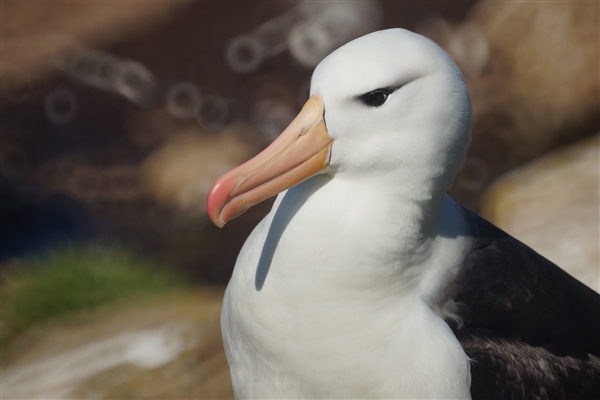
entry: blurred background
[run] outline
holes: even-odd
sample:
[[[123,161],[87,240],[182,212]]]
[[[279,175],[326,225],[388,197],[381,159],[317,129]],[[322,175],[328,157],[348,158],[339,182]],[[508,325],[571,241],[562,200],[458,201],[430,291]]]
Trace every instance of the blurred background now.
[[[350,40],[376,30],[402,26],[433,39],[449,53],[463,72],[473,99],[472,145],[450,195],[540,252],[598,292],[599,288],[599,197],[600,165],[599,4],[594,2],[393,1],[323,2],[294,1],[178,2],[45,1],[1,3],[0,261],[2,301],[2,386],[3,398],[229,398],[232,394],[219,331],[220,301],[240,248],[255,225],[269,210],[271,202],[259,205],[218,230],[206,216],[205,198],[215,178],[264,149],[292,120],[307,98],[312,70],[327,54]]]

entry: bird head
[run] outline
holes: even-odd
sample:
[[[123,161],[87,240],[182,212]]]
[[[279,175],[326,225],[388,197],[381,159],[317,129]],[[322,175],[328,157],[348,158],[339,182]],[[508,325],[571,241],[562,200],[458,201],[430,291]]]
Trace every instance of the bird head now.
[[[207,207],[211,219],[219,227],[254,205],[287,189],[317,174],[323,173],[351,179],[385,180],[390,185],[396,184],[435,186],[436,190],[446,192],[463,162],[470,138],[471,107],[468,90],[460,72],[448,55],[429,39],[402,29],[390,29],[369,34],[340,47],[318,65],[312,75],[310,97],[298,115],[274,142],[254,158],[225,174],[215,182],[208,196]]]

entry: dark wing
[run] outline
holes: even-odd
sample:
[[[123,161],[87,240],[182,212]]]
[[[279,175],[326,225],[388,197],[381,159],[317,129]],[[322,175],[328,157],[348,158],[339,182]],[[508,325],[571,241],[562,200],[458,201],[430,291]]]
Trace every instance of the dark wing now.
[[[563,399],[567,400],[578,399],[600,399],[600,359],[591,355],[587,357],[558,356],[543,347],[535,347],[523,341],[516,340],[491,331],[465,328],[454,330],[465,351],[472,360],[471,369],[472,380],[471,393],[474,400],[488,399],[492,400],[503,399]]]
[[[449,322],[468,356],[473,359],[471,391],[474,399],[576,399],[600,399],[600,295],[595,292],[528,247],[480,217],[464,209],[465,218],[473,229],[473,246],[449,293],[458,306],[458,315],[462,320],[462,326]]]

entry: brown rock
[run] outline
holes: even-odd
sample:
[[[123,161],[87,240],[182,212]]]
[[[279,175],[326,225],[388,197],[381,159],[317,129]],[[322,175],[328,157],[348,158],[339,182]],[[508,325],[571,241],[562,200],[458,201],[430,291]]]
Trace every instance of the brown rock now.
[[[600,135],[560,150],[509,173],[493,184],[484,195],[482,215],[507,232],[522,241],[593,289],[599,292],[600,278],[600,239],[599,235],[600,217],[600,184],[599,161]]]
[[[146,184],[149,190],[160,203],[173,205],[179,209],[198,214],[204,214],[207,195],[213,183],[219,176],[250,158],[252,149],[239,138],[244,132],[252,129],[244,124],[237,124],[216,136],[200,135],[196,132],[182,133],[164,144],[156,150],[145,160],[142,168]]]
[[[50,61],[56,55],[71,52],[77,43],[101,47],[106,47],[122,41],[126,38],[131,39],[147,33],[158,25],[167,22],[173,17],[176,10],[192,3],[188,1],[168,2],[114,2],[108,8],[105,2],[70,2],[38,1],[36,2],[10,2],[2,5],[3,21],[1,30],[3,51],[2,56],[2,68],[3,90],[10,89],[5,86],[22,86],[24,82],[28,84],[41,81],[55,72]]]
[[[598,16],[599,2],[509,2],[481,1],[475,5],[464,23],[452,26],[442,21],[425,26],[424,32],[441,44],[457,62],[463,71],[472,96],[473,108],[473,123],[472,142],[464,169],[460,172],[451,193],[456,199],[473,209],[477,208],[480,194],[494,178],[559,146],[597,132],[600,115],[600,93],[598,52],[600,36]]]
[[[164,295],[143,303],[112,305],[85,315],[78,315],[60,319],[31,331],[14,341],[5,351],[2,368],[3,386],[3,398],[187,398],[233,398],[232,391],[221,339],[219,320],[223,289],[203,288],[189,293]]]

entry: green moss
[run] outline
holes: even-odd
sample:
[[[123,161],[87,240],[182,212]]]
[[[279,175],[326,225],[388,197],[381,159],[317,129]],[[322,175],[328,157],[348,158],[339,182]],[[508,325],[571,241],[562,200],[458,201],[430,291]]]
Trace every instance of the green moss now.
[[[42,255],[19,261],[2,274],[2,343],[36,323],[51,317],[70,312],[89,309],[125,297],[138,297],[167,290],[183,284],[183,278],[122,247],[89,245],[81,246],[70,244]]]

